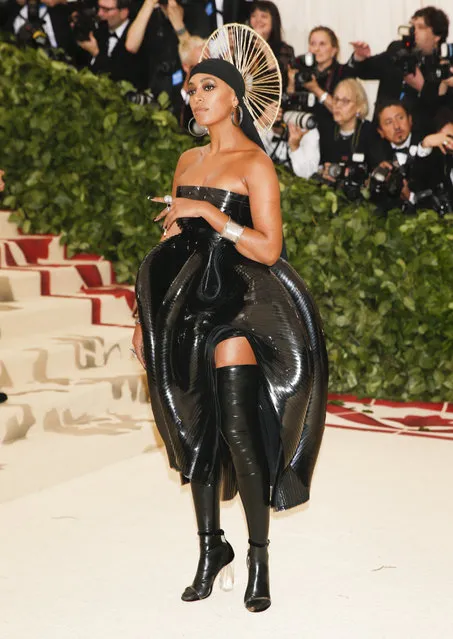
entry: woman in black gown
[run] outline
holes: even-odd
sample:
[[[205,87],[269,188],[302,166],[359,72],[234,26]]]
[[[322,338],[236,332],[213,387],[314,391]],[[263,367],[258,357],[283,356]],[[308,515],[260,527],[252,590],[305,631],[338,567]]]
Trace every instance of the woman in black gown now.
[[[182,594],[183,601],[195,601],[209,596],[216,576],[232,562],[235,553],[220,529],[219,500],[232,498],[239,489],[247,520],[250,548],[248,554],[249,577],[244,599],[247,609],[256,612],[269,608],[268,537],[270,506],[282,511],[309,499],[309,485],[323,433],[327,392],[327,363],[323,333],[315,305],[300,276],[279,256],[283,246],[279,185],[273,165],[261,147],[259,136],[244,102],[245,83],[236,67],[223,60],[205,60],[192,69],[189,90],[191,106],[199,125],[208,127],[211,141],[206,147],[192,149],[182,155],[176,168],[171,204],[156,218],[164,221],[164,240],[150,252],[141,265],[136,285],[139,319],[133,337],[134,348],[147,371],[153,412],[172,467],[180,472],[183,483],[190,482],[200,539],[200,557],[194,581]]]

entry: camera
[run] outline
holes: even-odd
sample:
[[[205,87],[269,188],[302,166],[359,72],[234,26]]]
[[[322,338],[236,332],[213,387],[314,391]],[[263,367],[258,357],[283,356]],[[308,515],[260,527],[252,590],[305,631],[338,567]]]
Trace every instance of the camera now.
[[[286,125],[293,124],[298,127],[302,129],[306,129],[310,130],[316,128],[317,124],[316,119],[311,112],[297,111],[286,111],[283,115],[283,121]]]
[[[430,65],[425,73],[425,79],[432,81],[449,79],[452,75],[450,69],[453,64],[453,43],[441,43],[438,48],[438,50],[434,56],[432,64]]]
[[[350,159],[337,163],[330,164],[327,169],[327,175],[335,181],[335,186],[343,191],[348,199],[353,201],[359,199],[362,195],[362,189],[368,177],[368,169],[363,153],[354,153]],[[332,180],[324,178],[322,166],[320,172],[314,175],[313,179],[322,184],[333,186]]]
[[[283,122],[288,125],[293,124],[304,129],[311,129],[316,128],[317,124],[316,118],[314,116],[309,110],[315,106],[316,100],[315,95],[304,90],[303,92],[291,94],[283,94],[281,102],[283,113]]]
[[[78,42],[88,41],[90,38],[90,34],[96,30],[99,22],[97,0],[67,0],[68,4],[74,5],[71,14],[72,29],[75,40]]]
[[[155,101],[154,95],[150,92],[146,92],[130,91],[125,94],[126,100],[134,104],[141,105],[141,106],[150,104]]]
[[[315,57],[312,53],[307,53],[293,59],[290,65],[292,68],[297,70],[295,77],[295,93],[303,91],[304,85],[312,80],[312,76],[319,77],[319,73]]]
[[[400,26],[398,29],[398,33],[401,37],[400,41],[395,49],[391,52],[391,62],[402,71],[403,75],[414,74],[419,62],[419,54],[416,48],[415,39],[415,31],[413,26]]]
[[[336,177],[337,188],[341,188],[349,200],[357,200],[362,196],[361,191],[368,177],[368,168],[366,163],[364,154],[360,153],[354,153],[349,161],[331,165],[328,172],[332,177]]]
[[[453,213],[453,197],[447,186],[442,182],[433,189],[429,189],[415,193],[415,204],[418,209],[423,208],[435,210],[441,218],[448,213]]]
[[[48,37],[43,28],[43,20],[39,15],[40,2],[37,0],[27,0],[27,20],[21,27],[17,33],[17,41],[20,46],[29,46],[31,45],[37,48],[42,48],[49,49],[51,46]]]

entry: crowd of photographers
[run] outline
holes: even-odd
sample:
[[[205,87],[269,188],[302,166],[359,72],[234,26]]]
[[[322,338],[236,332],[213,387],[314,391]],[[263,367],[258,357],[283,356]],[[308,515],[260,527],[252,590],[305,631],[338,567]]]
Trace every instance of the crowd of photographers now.
[[[299,55],[283,40],[280,14],[275,4],[266,0],[41,0],[0,0],[0,22],[3,29],[14,34],[19,44],[44,47],[54,56],[80,68],[88,67],[95,73],[107,73],[115,80],[128,80],[135,88],[128,98],[137,103],[147,103],[164,92],[169,98],[168,105],[184,129],[195,135],[202,134],[192,117],[185,88],[187,74],[197,62],[205,40],[215,29],[228,22],[246,22],[269,43],[281,67],[283,82],[282,108],[277,123],[263,140],[268,152],[276,163],[286,164],[296,175],[341,189],[349,199],[370,197],[383,213],[397,206],[410,213],[420,207],[436,209],[440,215],[453,211],[453,44],[448,43],[449,19],[443,11],[434,7],[426,7],[415,12],[407,26],[398,28],[398,38],[382,53],[372,55],[368,43],[361,41],[352,42],[350,59],[344,64],[338,63],[340,45],[337,35],[327,26],[317,26],[310,32],[307,45],[299,44],[304,53]],[[369,108],[367,95],[359,79],[380,81],[373,120],[367,119]]]

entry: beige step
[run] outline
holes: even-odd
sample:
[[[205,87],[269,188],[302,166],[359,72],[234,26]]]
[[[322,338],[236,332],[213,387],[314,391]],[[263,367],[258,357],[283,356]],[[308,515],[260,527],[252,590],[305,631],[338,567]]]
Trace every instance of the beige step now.
[[[100,316],[100,324],[115,325],[133,327],[135,324],[131,310],[124,296],[116,297],[114,295],[104,294],[100,295],[95,293],[89,294],[89,288],[87,293],[76,294],[78,299],[83,299],[96,298],[101,299]]]
[[[19,232],[16,224],[8,221],[10,216],[11,211],[0,210],[0,238],[8,237],[10,238],[19,236]]]
[[[61,330],[68,326],[72,326],[76,324],[91,324],[92,312],[90,300],[81,297],[76,299],[59,297],[42,297],[38,299],[25,300],[20,302],[0,302],[0,349],[8,348],[7,340],[57,330]]]
[[[41,280],[40,273],[26,268],[20,269],[4,268],[0,270],[0,301],[5,301],[7,302],[39,297],[41,296]]]
[[[152,422],[152,414],[147,394],[146,381],[143,377],[131,373],[118,376],[87,378],[77,383],[73,382],[67,385],[49,384],[40,384],[30,385],[18,391],[8,391],[8,401],[0,406],[0,410],[8,408],[6,426],[2,426],[4,439],[10,442],[24,435],[23,431],[28,424],[34,431],[68,433],[83,432],[85,428],[90,429],[90,424],[100,416],[112,414],[121,415],[127,420],[136,417]],[[18,421],[22,414],[22,422]],[[25,416],[28,420],[24,424]]]
[[[130,351],[132,335],[131,328],[95,325],[82,325],[50,333],[29,336],[8,340],[7,347],[1,349],[0,362],[0,388],[19,388],[35,382],[47,383],[51,382],[64,383],[71,379],[77,379],[84,375],[87,369],[111,369],[115,364],[123,370],[127,369],[140,374],[142,369],[137,361],[133,359]]]

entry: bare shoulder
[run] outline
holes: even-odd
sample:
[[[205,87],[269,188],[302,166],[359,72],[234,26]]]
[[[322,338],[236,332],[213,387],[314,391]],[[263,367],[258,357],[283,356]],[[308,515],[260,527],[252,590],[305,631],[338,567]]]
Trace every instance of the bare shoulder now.
[[[245,176],[247,182],[256,182],[257,180],[262,181],[272,182],[277,180],[277,176],[273,162],[267,154],[261,148],[256,148],[244,154],[244,160],[246,169]]]
[[[194,147],[189,149],[182,153],[178,161],[178,168],[183,167],[201,158],[204,152],[205,147]]]

